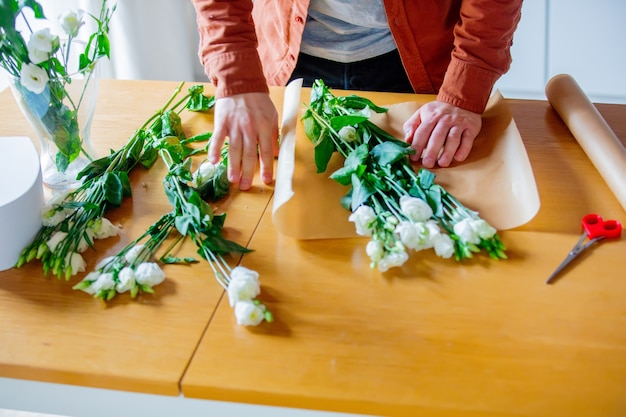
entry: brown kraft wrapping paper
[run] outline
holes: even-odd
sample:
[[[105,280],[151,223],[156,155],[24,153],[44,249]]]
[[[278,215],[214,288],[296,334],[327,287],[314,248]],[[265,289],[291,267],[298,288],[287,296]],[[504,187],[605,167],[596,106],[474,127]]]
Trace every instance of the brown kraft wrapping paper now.
[[[626,149],[584,92],[573,78],[567,74],[559,74],[550,79],[545,90],[548,101],[559,115],[616,197],[625,211],[626,209]]]
[[[536,215],[540,205],[535,180],[526,151],[508,106],[500,94],[496,92],[491,99],[483,116],[483,127],[474,144],[474,148],[469,158],[462,163],[455,163],[449,168],[431,169],[436,175],[436,182],[444,187],[467,207],[475,211],[499,230],[515,228],[528,222]],[[306,137],[300,119],[305,103],[309,102],[310,89],[301,89],[296,80],[286,87],[281,130],[281,144],[277,167],[275,191],[272,212],[274,225],[281,234],[298,239],[323,239],[356,237],[353,223],[348,221],[350,212],[341,207],[340,200],[349,189],[328,178],[330,174],[343,165],[343,159],[337,153],[333,157],[325,173],[316,174],[313,147]],[[387,113],[373,116],[371,120],[397,138],[402,138],[402,124],[423,104],[436,98],[430,95],[358,92],[376,103],[389,109]],[[335,91],[335,95],[346,95],[352,92]]]

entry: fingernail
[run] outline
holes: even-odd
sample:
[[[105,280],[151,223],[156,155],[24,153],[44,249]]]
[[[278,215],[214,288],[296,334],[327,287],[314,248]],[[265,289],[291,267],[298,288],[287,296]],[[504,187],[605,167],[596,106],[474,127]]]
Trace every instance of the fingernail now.
[[[430,158],[424,158],[422,161],[422,165],[427,168],[432,168],[435,164],[435,163],[434,159]]]
[[[248,180],[241,180],[239,184],[239,188],[244,191],[249,189],[251,185],[251,182]]]

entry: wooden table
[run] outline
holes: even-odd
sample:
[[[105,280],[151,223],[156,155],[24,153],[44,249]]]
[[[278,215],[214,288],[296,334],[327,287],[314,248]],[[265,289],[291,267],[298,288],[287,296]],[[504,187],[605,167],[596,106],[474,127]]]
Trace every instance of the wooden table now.
[[[459,265],[427,254],[385,274],[370,270],[362,239],[296,241],[276,233],[271,220],[271,190],[256,179],[252,192],[233,192],[216,208],[227,211],[227,236],[256,250],[243,258],[242,264],[261,273],[262,299],[275,314],[276,322],[251,329],[237,326],[230,306],[205,265],[165,267],[169,280],[155,289],[157,294],[132,301],[122,296],[107,305],[71,290],[72,283],[42,277],[37,264],[0,273],[0,376],[100,388],[234,402],[385,416],[620,416],[626,414],[626,237],[597,246],[553,286],[543,282],[574,244],[580,233],[580,217],[591,211],[626,223],[626,214],[559,118],[546,101],[508,100],[533,166],[542,206],[532,222],[501,234],[511,259],[495,262],[481,256]],[[119,145],[172,93],[175,83],[108,81],[104,85],[92,132],[100,149]],[[125,225],[121,238],[99,242],[96,253],[86,256],[90,266],[98,257],[114,252],[168,208],[160,187],[163,168],[133,174],[134,193],[133,203],[111,213],[110,218]],[[15,106],[9,91],[0,94],[1,135],[33,135]],[[622,141],[626,136],[625,105],[597,106]],[[210,117],[189,114],[183,118],[189,131],[211,130]],[[272,96],[280,110],[282,89],[273,89]]]

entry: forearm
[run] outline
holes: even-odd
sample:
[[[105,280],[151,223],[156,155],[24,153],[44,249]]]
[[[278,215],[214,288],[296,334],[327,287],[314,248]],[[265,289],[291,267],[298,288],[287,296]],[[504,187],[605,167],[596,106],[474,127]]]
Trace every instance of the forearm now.
[[[511,61],[510,50],[514,32],[520,19],[522,0],[464,0],[461,6],[461,18],[454,30],[455,43],[451,62],[446,73],[443,84],[438,94],[438,100],[445,102],[476,113],[482,113],[489,98],[493,86],[500,76],[508,71]]]
[[[251,17],[253,4],[251,0],[192,0],[197,14],[197,24],[200,37],[199,54],[200,60],[210,81],[216,86],[215,94],[217,98],[252,92],[268,92],[268,88],[263,75],[262,66],[257,51],[257,41],[254,25]]]

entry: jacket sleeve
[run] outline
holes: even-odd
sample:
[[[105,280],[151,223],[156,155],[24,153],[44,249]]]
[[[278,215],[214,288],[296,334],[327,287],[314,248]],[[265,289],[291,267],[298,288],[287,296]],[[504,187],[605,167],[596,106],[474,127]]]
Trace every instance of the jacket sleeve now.
[[[215,96],[218,98],[237,94],[253,92],[269,92],[257,50],[257,39],[252,18],[253,0],[192,0],[196,10],[198,31],[200,36],[199,57],[207,75],[216,88]]]
[[[508,71],[511,61],[510,49],[512,45],[513,35],[521,15],[522,0],[463,0],[460,9],[460,19],[454,29],[454,46],[450,63],[446,72],[443,83],[438,93],[438,100],[443,101],[476,113],[483,113],[494,85],[500,76]]]

